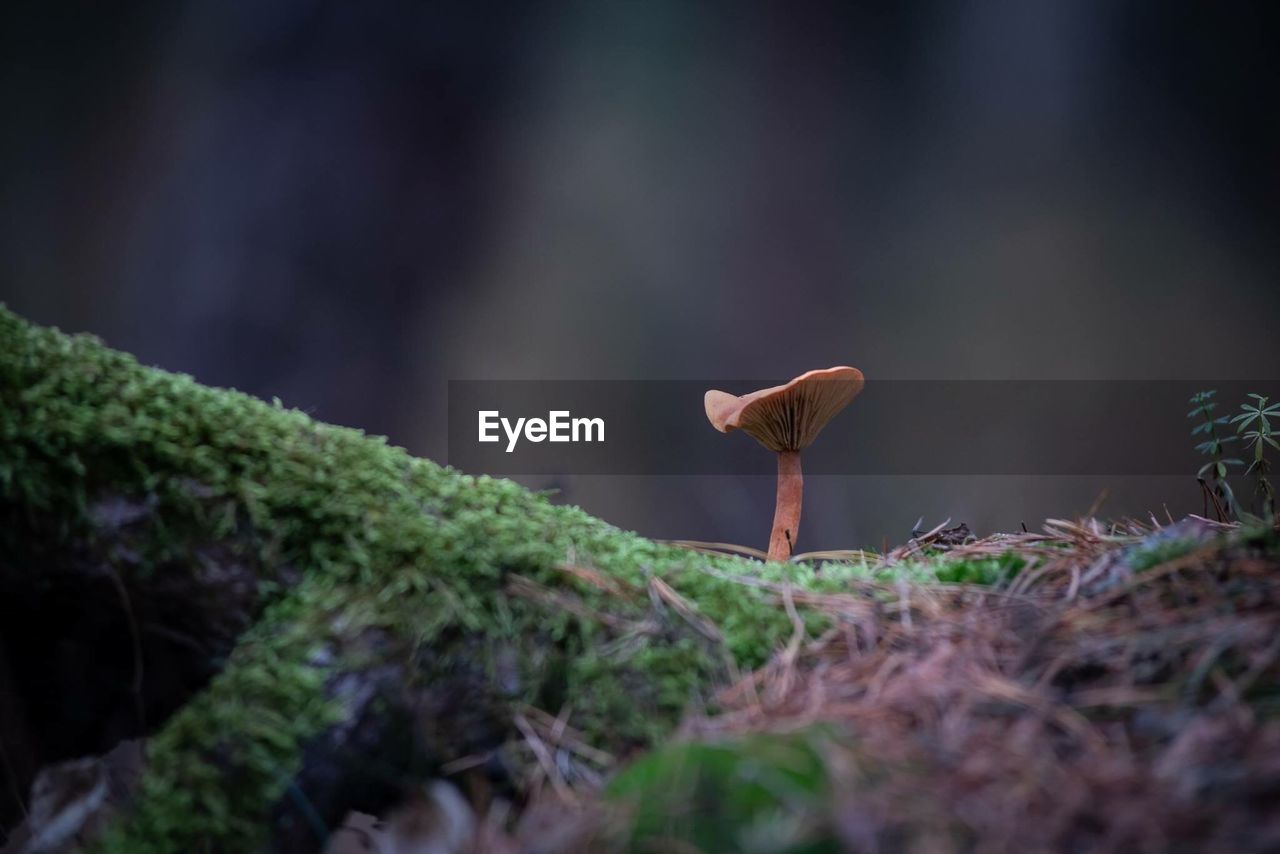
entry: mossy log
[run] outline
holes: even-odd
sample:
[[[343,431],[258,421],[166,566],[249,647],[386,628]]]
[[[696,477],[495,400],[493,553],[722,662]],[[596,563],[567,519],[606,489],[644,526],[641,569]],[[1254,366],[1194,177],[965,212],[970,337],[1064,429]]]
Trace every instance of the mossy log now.
[[[530,706],[560,712],[597,747],[622,757],[667,733],[690,704],[707,703],[735,669],[759,665],[792,631],[792,621],[764,589],[734,582],[743,573],[812,584],[801,568],[706,556],[650,542],[500,479],[465,476],[354,430],[319,424],[301,413],[139,364],[93,339],[36,327],[0,307],[0,774],[0,824],[13,824],[36,769],[50,762],[105,751],[122,739],[147,735],[145,771],[132,796],[97,844],[113,851],[312,850],[352,807],[375,811],[393,801],[407,781],[427,779],[463,756],[489,756],[492,774],[509,781],[515,772],[503,758],[517,710]]]

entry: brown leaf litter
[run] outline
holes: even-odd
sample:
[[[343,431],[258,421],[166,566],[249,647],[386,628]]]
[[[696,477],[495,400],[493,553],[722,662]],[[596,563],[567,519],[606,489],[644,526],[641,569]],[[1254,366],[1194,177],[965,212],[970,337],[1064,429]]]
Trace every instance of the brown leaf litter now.
[[[1043,532],[944,539],[942,526],[881,558],[887,564],[939,549],[961,558],[1018,552],[1029,565],[1004,587],[885,585],[828,596],[795,592],[783,600],[791,614],[799,601],[835,616],[834,627],[816,639],[804,636],[804,623],[767,665],[721,692],[719,710],[686,719],[680,738],[721,742],[752,733],[786,733],[824,724],[841,733],[840,748],[827,757],[835,796],[821,807],[826,839],[839,850],[984,851],[1051,851],[1280,850],[1280,556],[1276,536],[1192,517],[1175,524],[1049,520]],[[586,821],[600,822],[601,807],[576,812]]]

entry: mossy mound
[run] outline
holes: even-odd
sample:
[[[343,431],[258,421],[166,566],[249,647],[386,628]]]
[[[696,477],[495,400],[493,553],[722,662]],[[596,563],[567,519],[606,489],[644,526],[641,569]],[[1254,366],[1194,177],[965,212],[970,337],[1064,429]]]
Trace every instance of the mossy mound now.
[[[572,795],[580,782],[589,808],[561,818],[611,850],[681,844],[721,850],[1161,848],[1174,838],[1212,847],[1273,848],[1280,835],[1268,809],[1276,775],[1280,543],[1274,528],[1243,529],[1191,519],[1169,527],[1049,522],[1044,532],[974,538],[939,529],[881,557],[856,553],[819,567],[761,563],[654,543],[498,479],[466,477],[356,431],[319,424],[297,412],[144,366],[90,338],[34,327],[0,307],[0,697],[3,791],[26,791],[40,766],[107,750],[124,739],[147,735],[145,769],[94,840],[108,852],[316,850],[351,809],[380,815],[415,782],[480,774],[504,796],[523,796],[531,770]],[[602,768],[659,745],[602,789]],[[0,824],[14,821],[24,804],[0,800]],[[528,755],[555,742],[557,757]]]
[[[15,688],[34,705],[97,703],[116,724],[108,732],[79,720],[80,731],[59,741],[27,713],[26,732],[55,747],[27,757],[35,766],[153,730],[142,794],[106,838],[111,850],[245,850],[272,837],[300,838],[350,805],[306,789],[308,758],[386,705],[438,705],[442,725],[416,740],[414,762],[443,763],[501,741],[514,707],[572,705],[571,723],[601,748],[622,755],[667,733],[690,704],[707,704],[732,672],[760,665],[792,630],[774,592],[734,581],[743,574],[799,586],[834,586],[803,567],[759,564],[656,544],[499,479],[467,476],[411,456],[376,437],[314,422],[302,413],[145,366],[91,338],[35,327],[0,307],[0,600],[25,602],[0,635],[9,657],[39,656],[23,633],[56,618],[76,622],[97,613],[115,614],[113,626],[85,635],[67,667],[91,672],[99,655],[107,685],[95,696],[58,696],[19,677]],[[161,672],[182,673],[182,690],[159,684]],[[589,566],[597,581],[574,571]]]

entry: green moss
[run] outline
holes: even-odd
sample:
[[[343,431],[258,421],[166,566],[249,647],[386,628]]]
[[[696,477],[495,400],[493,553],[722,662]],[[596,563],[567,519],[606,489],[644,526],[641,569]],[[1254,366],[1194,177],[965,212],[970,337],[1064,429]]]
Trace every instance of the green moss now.
[[[1205,544],[1203,540],[1195,537],[1152,537],[1140,544],[1130,551],[1127,558],[1130,566],[1135,572],[1140,572],[1182,557],[1192,552]]]
[[[221,675],[153,739],[144,795],[134,816],[110,837],[109,848],[139,850],[147,839],[169,848],[197,842],[238,849],[259,837],[266,809],[278,798],[298,763],[301,745],[331,718],[324,669],[307,663],[316,649],[341,644],[335,634],[384,627],[413,647],[468,634],[503,636],[521,650],[522,699],[536,699],[552,676],[536,647],[549,638],[569,665],[556,673],[576,705],[575,721],[603,743],[647,743],[673,724],[684,705],[722,674],[726,653],[746,668],[761,663],[791,629],[786,616],[767,603],[767,594],[700,571],[706,565],[727,573],[754,572],[759,566],[728,558],[710,559],[647,541],[498,479],[469,477],[417,458],[357,431],[318,424],[298,412],[147,367],[87,336],[69,336],[30,325],[0,308],[0,501],[34,521],[29,529],[0,531],[0,547],[18,552],[33,535],[71,547],[99,536],[89,509],[105,495],[151,502],[156,510],[135,573],[195,564],[191,545],[234,533],[258,553],[265,575],[262,622],[243,639]],[[588,619],[503,593],[516,573],[554,589],[568,586],[557,566],[571,554],[642,593],[650,576],[661,577],[725,632],[724,650],[690,640],[692,628],[673,612],[656,621],[660,630],[622,642]],[[586,605],[641,624],[653,616],[647,594],[629,600],[580,583],[571,591]],[[769,569],[801,581],[802,569]],[[649,702],[635,701],[640,686]]]
[[[680,842],[680,850],[719,851],[834,852],[840,850],[828,821],[835,796],[826,761],[840,739],[831,728],[816,727],[788,734],[759,733],[717,742],[686,742],[670,744],[637,761],[608,785],[607,797],[627,814],[627,850],[671,850]]]
[[[298,769],[302,747],[336,716],[330,677],[349,640],[372,628],[384,631],[407,660],[424,647],[513,653],[518,677],[510,702],[570,702],[575,724],[605,748],[649,744],[671,728],[690,701],[706,702],[733,662],[742,669],[758,666],[791,635],[792,623],[767,590],[733,581],[735,574],[835,591],[861,570],[832,563],[816,578],[809,568],[702,555],[653,543],[499,479],[471,477],[417,458],[359,431],[318,424],[299,412],[148,367],[88,336],[70,336],[29,324],[0,307],[0,507],[25,523],[0,530],[0,550],[16,555],[38,540],[47,549],[80,547],[100,537],[91,508],[107,496],[145,502],[155,510],[130,572],[145,574],[197,565],[196,545],[231,538],[262,566],[258,622],[241,640],[221,675],[153,737],[143,793],[135,811],[106,840],[108,850],[247,850],[262,840],[267,814]],[[575,598],[579,613],[508,592],[516,577]],[[567,576],[557,568],[572,555],[577,563],[597,568],[628,592],[610,592]],[[698,614],[657,606],[646,585],[660,577]],[[931,581],[944,577],[941,562],[894,568],[894,575]],[[698,628],[702,617],[724,636],[721,644]],[[824,617],[805,614],[811,629],[820,630]],[[589,615],[608,612],[608,624]]]
[[[1011,552],[989,557],[952,557],[943,552],[923,555],[913,560],[889,566],[873,565],[862,563],[823,563],[821,570],[822,580],[833,589],[839,589],[851,581],[889,583],[903,581],[919,584],[965,584],[996,585],[1009,581],[1026,567],[1026,558]]]
[[[148,765],[135,809],[126,822],[112,826],[99,846],[105,851],[127,854],[181,850],[238,850],[262,839],[264,810],[276,801],[300,767],[299,743],[336,719],[336,708],[326,700],[324,688],[329,669],[307,622],[283,620],[284,612],[298,608],[289,600],[243,639],[226,670],[203,693],[177,713],[148,744]]]

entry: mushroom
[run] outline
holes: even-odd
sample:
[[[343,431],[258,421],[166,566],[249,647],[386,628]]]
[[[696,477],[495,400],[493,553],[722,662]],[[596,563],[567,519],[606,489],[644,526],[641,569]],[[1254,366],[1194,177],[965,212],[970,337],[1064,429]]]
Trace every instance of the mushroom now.
[[[841,366],[823,370],[810,371],[785,384],[738,396],[716,390],[706,391],[704,398],[705,411],[711,424],[723,434],[739,428],[778,455],[778,475],[775,513],[768,551],[768,560],[786,561],[793,552],[801,515],[803,480],[799,453],[811,444],[828,421],[859,394],[864,384],[864,376],[857,368]]]

